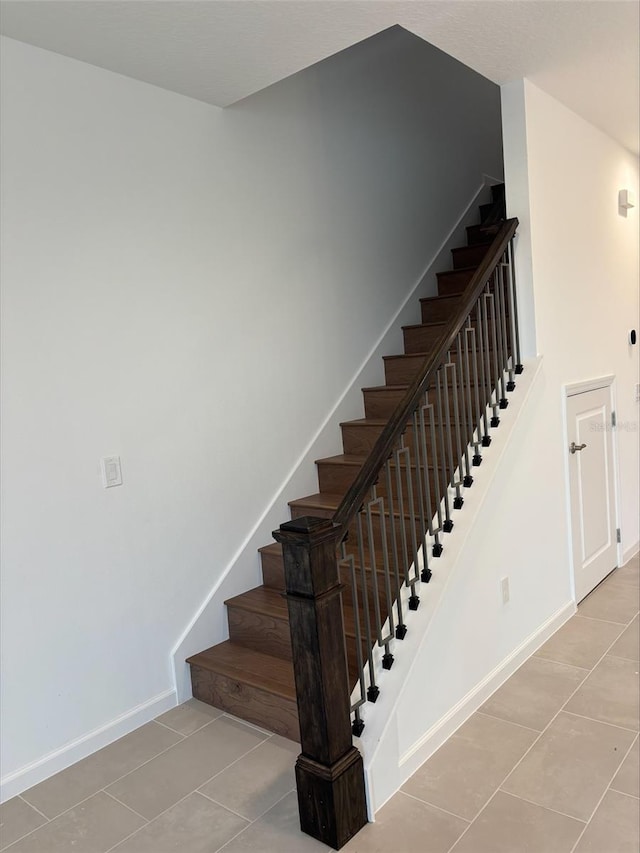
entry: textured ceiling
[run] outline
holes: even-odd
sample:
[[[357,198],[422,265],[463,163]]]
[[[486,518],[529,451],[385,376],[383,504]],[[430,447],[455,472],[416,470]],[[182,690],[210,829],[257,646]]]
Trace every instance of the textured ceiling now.
[[[88,0],[2,0],[0,30],[11,37],[219,106],[226,106],[391,25],[400,24],[499,84],[525,76],[628,148],[638,153],[639,55],[639,4],[634,0],[444,0],[437,2],[377,0]]]

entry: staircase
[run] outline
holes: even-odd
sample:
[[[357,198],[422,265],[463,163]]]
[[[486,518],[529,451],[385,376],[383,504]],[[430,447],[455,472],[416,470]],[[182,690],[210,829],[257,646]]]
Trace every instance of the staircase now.
[[[446,402],[431,406],[429,423],[414,414],[407,422],[403,440],[382,471],[367,505],[347,524],[348,537],[340,552],[340,580],[345,586],[343,597],[344,629],[350,687],[360,682],[361,698],[354,708],[354,734],[363,730],[357,706],[377,697],[372,646],[384,648],[383,667],[392,666],[391,640],[402,639],[411,623],[405,611],[419,607],[419,581],[428,582],[431,573],[426,556],[418,564],[416,546],[428,529],[430,555],[437,558],[443,551],[442,534],[450,532],[454,526],[451,510],[463,507],[463,490],[472,486],[471,468],[482,463],[481,448],[490,445],[490,427],[485,413],[484,428],[474,416],[493,404],[492,429],[499,425],[498,409],[507,405],[505,390],[513,390],[513,356],[509,383],[504,378],[507,348],[514,343],[507,300],[501,311],[482,315],[481,301],[470,313],[464,330],[472,348],[452,347],[448,367],[457,366],[458,384],[448,389],[434,383],[425,392]],[[260,548],[263,585],[226,601],[230,639],[189,658],[194,697],[296,742],[300,735],[287,600],[283,595],[285,584],[282,546],[274,543]],[[480,224],[467,228],[467,245],[452,250],[452,269],[437,275],[438,295],[420,300],[421,323],[403,327],[404,353],[384,357],[385,385],[363,388],[364,418],[341,423],[343,453],[317,461],[319,492],[290,501],[291,516],[333,519],[410,388],[449,332],[452,319],[459,313],[466,290],[505,222],[504,185],[492,187],[492,202],[480,206]],[[497,359],[496,347],[505,348],[505,358]],[[400,589],[411,592],[402,606]],[[485,292],[494,294],[495,284],[488,283]],[[381,635],[383,624],[390,635]],[[394,560],[389,559],[393,542]]]

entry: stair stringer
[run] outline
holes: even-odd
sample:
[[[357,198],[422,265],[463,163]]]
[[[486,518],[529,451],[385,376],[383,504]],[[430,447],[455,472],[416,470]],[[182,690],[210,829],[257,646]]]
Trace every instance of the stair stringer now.
[[[501,426],[492,432],[492,445],[483,451],[483,464],[474,470],[474,485],[464,491],[464,509],[454,513],[454,530],[444,538],[444,555],[429,562],[434,575],[428,585],[420,584],[420,608],[409,615],[407,638],[394,644],[395,661],[391,670],[382,671],[380,659],[376,661],[380,695],[375,704],[365,703],[360,709],[365,728],[361,737],[353,740],[363,753],[370,821],[377,811],[444,742],[556,630],[576,611],[569,580],[568,555],[557,555],[565,571],[557,571],[557,582],[527,613],[532,594],[522,592],[536,582],[531,567],[545,558],[543,529],[532,527],[532,541],[524,542],[527,554],[514,554],[514,565],[508,570],[511,578],[511,602],[502,606],[500,580],[504,575],[504,554],[493,562],[489,538],[497,532],[491,513],[497,494],[507,500],[505,483],[514,474],[520,452],[537,418],[544,382],[543,360],[539,358],[526,361],[507,409],[500,412]],[[466,634],[470,658],[461,655],[448,661],[446,650],[459,633]],[[458,604],[465,598],[472,612],[457,617]],[[480,588],[490,603],[479,600],[475,609],[473,599]],[[513,480],[514,494],[521,495],[523,484]],[[508,499],[515,515],[519,510],[514,496]],[[505,550],[505,540],[495,550]]]
[[[402,298],[400,305],[327,416],[300,456],[285,475],[281,484],[259,518],[255,520],[250,530],[176,642],[170,653],[170,659],[178,703],[184,702],[192,695],[189,668],[185,661],[189,656],[229,638],[224,601],[261,584],[258,548],[272,541],[271,532],[289,517],[288,498],[316,491],[317,471],[313,460],[334,454],[341,445],[339,423],[362,416],[362,388],[382,383],[382,355],[402,351],[402,326],[416,321],[419,311],[419,299],[437,294],[436,272],[449,266],[451,248],[465,243],[465,228],[476,223],[478,204],[489,199],[491,186],[502,180],[483,174],[478,184],[472,191],[468,202],[434,254],[427,262],[422,273]]]

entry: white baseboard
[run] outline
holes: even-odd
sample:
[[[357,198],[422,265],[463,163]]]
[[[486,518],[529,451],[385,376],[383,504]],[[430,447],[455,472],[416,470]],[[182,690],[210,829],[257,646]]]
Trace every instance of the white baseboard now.
[[[388,791],[381,802],[372,803],[372,811],[378,811],[384,804],[413,774],[424,762],[428,760],[461,725],[488,700],[493,693],[577,611],[575,601],[569,601],[527,638],[423,735],[415,744],[399,756],[397,785],[393,791]],[[375,785],[369,779],[369,790],[374,791]]]
[[[640,542],[636,541],[633,545],[628,548],[623,552],[622,565],[624,565],[639,552],[640,548]]]
[[[176,694],[173,688],[156,696],[98,728],[8,775],[0,778],[0,802],[4,802],[48,778],[138,728],[176,705]]]

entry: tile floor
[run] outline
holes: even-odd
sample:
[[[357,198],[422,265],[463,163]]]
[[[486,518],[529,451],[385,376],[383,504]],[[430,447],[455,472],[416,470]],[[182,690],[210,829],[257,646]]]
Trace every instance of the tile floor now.
[[[639,822],[639,562],[637,557],[608,577],[580,606],[577,614],[533,656],[431,757],[344,850],[348,853],[628,853],[639,853]],[[249,853],[316,853],[329,849],[299,832],[293,770],[298,746],[192,700],[1,806],[0,850],[16,853],[169,853]]]

